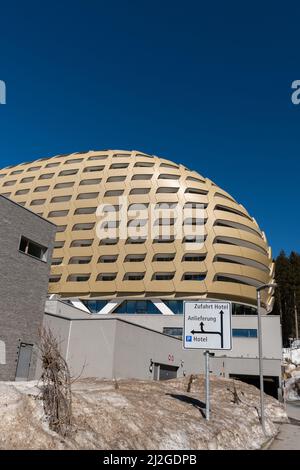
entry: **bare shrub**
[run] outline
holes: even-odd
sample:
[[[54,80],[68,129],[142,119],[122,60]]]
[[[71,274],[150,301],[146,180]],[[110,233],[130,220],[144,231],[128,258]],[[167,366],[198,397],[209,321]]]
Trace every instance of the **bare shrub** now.
[[[71,380],[69,369],[65,360],[61,355],[58,342],[50,329],[41,328],[40,333],[40,349],[42,366],[41,385],[41,398],[43,402],[44,410],[48,420],[50,429],[65,437],[70,433],[72,425],[72,403]]]

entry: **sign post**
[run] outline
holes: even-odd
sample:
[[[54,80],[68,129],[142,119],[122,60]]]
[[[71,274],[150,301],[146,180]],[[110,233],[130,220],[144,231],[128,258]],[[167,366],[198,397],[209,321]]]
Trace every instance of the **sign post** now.
[[[200,349],[204,349],[205,360],[206,392],[206,420],[209,420],[210,414],[209,401],[210,403],[209,370],[209,357],[215,355],[209,352],[211,349],[216,350],[232,350],[231,311],[231,302],[223,301],[184,301],[184,320],[183,343],[183,348],[187,350]]]

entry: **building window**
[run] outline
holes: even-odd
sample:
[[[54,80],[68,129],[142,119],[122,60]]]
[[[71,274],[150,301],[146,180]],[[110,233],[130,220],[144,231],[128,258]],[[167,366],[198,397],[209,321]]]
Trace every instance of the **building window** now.
[[[102,273],[97,275],[96,281],[105,281],[109,282],[110,281],[114,281],[116,279],[117,273]]]
[[[92,245],[93,241],[93,239],[82,239],[78,240],[73,240],[70,245],[70,247],[88,247]]]
[[[169,262],[173,261],[175,257],[175,253],[156,253],[153,258],[153,262]]]
[[[163,333],[170,336],[174,336],[174,337],[182,339],[183,328],[179,327],[164,327],[163,329]]]
[[[205,260],[206,256],[207,255],[197,254],[185,254],[182,259],[183,262],[203,262]]]
[[[93,172],[102,171],[104,168],[104,166],[87,166],[89,167],[85,167],[83,171],[84,173],[88,173]]]
[[[117,261],[118,255],[103,255],[99,257],[98,262],[99,263],[113,263]]]
[[[65,170],[61,171],[58,175],[59,177],[63,176],[67,176],[74,175],[78,173],[78,169],[72,169],[68,170]]]
[[[181,300],[164,300],[163,302],[167,305],[174,314],[183,314],[183,301]]]
[[[135,195],[148,194],[150,192],[150,188],[135,188],[131,190],[129,194],[131,195]]]
[[[143,262],[145,260],[146,254],[130,254],[125,257],[124,262]]]
[[[257,315],[257,308],[252,306],[235,303],[233,303],[232,306],[232,315]]]
[[[123,280],[134,281],[136,281],[143,280],[145,273],[143,272],[141,273],[126,273],[123,278]]]
[[[109,302],[106,300],[81,300],[82,302],[88,309],[91,313],[97,313],[105,307],[105,305]]]
[[[90,263],[90,262],[92,258],[91,256],[83,257],[85,256],[79,256],[75,257],[71,257],[68,264],[86,264]]]
[[[206,275],[207,274],[201,273],[184,273],[182,277],[182,280],[185,281],[203,281],[205,279]]]
[[[68,276],[67,281],[70,282],[85,282],[89,280],[90,276],[90,274],[72,274]]]
[[[232,336],[235,337],[256,338],[257,338],[257,329],[239,329],[233,328],[232,331]]]
[[[20,241],[19,250],[20,251],[33,257],[39,259],[43,261],[47,261],[47,251],[48,251],[47,247],[45,247],[22,236]]]
[[[173,272],[168,273],[168,272],[166,273],[154,273],[152,277],[152,280],[164,281],[171,280],[174,278],[175,273]]]
[[[74,213],[74,215],[75,215],[92,214],[96,212],[97,207],[84,207],[80,208],[77,208]]]
[[[93,185],[100,184],[101,180],[101,178],[96,178],[92,179],[84,179],[80,181],[79,185]]]
[[[122,314],[161,314],[160,310],[154,305],[152,301],[148,300],[126,300],[116,308],[113,313]]]

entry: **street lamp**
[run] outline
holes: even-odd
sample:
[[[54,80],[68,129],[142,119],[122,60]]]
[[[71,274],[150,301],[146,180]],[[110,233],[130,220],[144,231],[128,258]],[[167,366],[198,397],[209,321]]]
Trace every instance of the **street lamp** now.
[[[264,434],[267,435],[265,426],[264,405],[264,393],[263,370],[263,359],[262,342],[261,319],[261,291],[268,288],[276,288],[278,284],[274,283],[269,284],[264,284],[257,288],[256,287],[257,297],[257,303],[258,325],[258,338],[259,360],[259,365],[260,387],[260,409],[261,423]]]

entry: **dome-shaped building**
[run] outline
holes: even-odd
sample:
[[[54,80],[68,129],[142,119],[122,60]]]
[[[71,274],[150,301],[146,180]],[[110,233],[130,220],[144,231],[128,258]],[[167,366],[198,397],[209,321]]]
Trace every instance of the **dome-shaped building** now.
[[[36,160],[0,170],[0,193],[55,223],[57,231],[49,288],[49,293],[58,295],[94,313],[181,313],[183,299],[204,298],[232,300],[236,312],[252,313],[256,302],[256,286],[271,282],[273,275],[272,256],[264,234],[247,211],[226,192],[196,172],[165,159],[135,151],[108,150],[77,153]],[[265,307],[269,312],[272,308],[272,291],[265,298]]]

